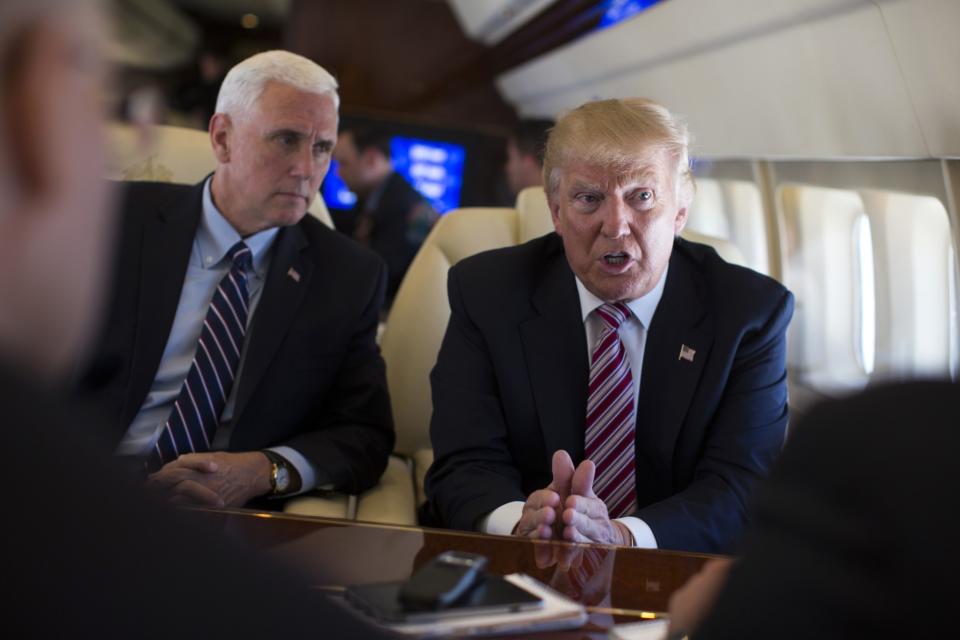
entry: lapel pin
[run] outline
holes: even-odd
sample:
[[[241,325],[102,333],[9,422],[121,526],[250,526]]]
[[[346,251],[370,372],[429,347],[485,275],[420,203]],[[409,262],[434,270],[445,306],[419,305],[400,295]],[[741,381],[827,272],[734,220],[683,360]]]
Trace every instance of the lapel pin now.
[[[292,267],[290,267],[286,275],[291,278],[295,282],[299,284],[301,277],[298,271]]]
[[[696,351],[684,344],[682,344],[679,354],[678,360],[685,360],[692,363],[693,362]]]

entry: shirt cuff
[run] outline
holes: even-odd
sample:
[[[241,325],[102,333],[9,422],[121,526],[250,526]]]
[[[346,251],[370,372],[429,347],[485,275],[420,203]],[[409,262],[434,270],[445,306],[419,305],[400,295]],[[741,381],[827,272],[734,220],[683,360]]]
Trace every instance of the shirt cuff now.
[[[478,528],[480,532],[488,534],[499,535],[511,535],[522,514],[524,502],[518,501],[514,501],[501,506],[489,513],[481,519]]]
[[[268,447],[268,450],[276,453],[284,458],[298,472],[301,482],[301,487],[297,492],[284,494],[282,497],[289,497],[293,495],[297,495],[311,490],[316,487],[318,475],[313,465],[301,454],[293,448],[286,446]]]
[[[615,520],[626,526],[631,533],[634,541],[634,547],[638,548],[657,549],[658,545],[654,535],[650,527],[642,519],[635,517],[623,517]]]

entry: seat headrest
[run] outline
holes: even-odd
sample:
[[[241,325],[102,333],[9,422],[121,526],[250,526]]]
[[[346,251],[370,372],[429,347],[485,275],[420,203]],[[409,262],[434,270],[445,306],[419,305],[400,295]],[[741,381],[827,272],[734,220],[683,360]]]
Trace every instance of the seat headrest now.
[[[743,266],[748,266],[743,253],[737,245],[730,240],[685,229],[681,233],[681,237],[692,242],[708,245],[714,248],[722,259],[730,263]]]
[[[529,187],[524,189],[517,195],[516,208],[518,212],[518,243],[523,243],[529,240],[552,232],[554,228],[545,192],[542,187]]]

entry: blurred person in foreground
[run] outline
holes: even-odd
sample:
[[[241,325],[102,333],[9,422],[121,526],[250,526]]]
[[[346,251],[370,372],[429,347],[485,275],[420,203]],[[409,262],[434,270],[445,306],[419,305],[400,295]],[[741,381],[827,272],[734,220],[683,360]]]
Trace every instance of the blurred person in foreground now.
[[[241,506],[260,496],[288,497],[320,487],[356,494],[376,485],[395,441],[383,362],[375,338],[387,277],[383,261],[306,213],[328,168],[337,136],[339,98],[335,79],[315,62],[283,50],[254,54],[228,71],[208,131],[217,166],[213,174],[194,186],[144,182],[124,184],[123,219],[108,321],[80,387],[122,426],[108,434],[118,454],[146,465],[152,485],[177,501],[209,506]],[[281,504],[261,500],[261,508]]]
[[[188,513],[175,513],[135,487],[95,441],[95,426],[102,421],[65,400],[66,381],[81,358],[100,314],[114,215],[102,173],[104,152],[100,121],[104,71],[98,48],[104,35],[97,2],[85,0],[5,0],[0,6],[0,366],[0,440],[7,455],[0,476],[7,487],[2,543],[4,591],[3,626],[18,637],[197,638],[309,634],[320,628],[330,637],[375,637],[379,634],[310,590],[304,577],[270,565],[250,551],[240,552],[230,540],[207,529]]]
[[[685,125],[663,106],[640,97],[587,103],[561,117],[549,135],[543,169],[554,232],[518,246],[486,252],[460,261],[449,272],[450,321],[431,377],[434,409],[430,434],[436,458],[427,475],[428,508],[421,515],[451,527],[497,534],[720,553],[734,548],[747,521],[754,482],[765,476],[782,444],[787,418],[785,332],[793,311],[793,295],[770,277],[724,262],[711,247],[680,239],[695,190],[688,162],[688,135]]]
[[[916,382],[875,388],[847,399],[823,403],[791,429],[791,436],[768,481],[758,491],[756,513],[740,559],[711,561],[670,599],[671,637],[687,634],[696,639],[811,639],[951,637],[955,635],[956,579],[960,572],[956,546],[960,537],[960,511],[955,502],[960,480],[955,454],[960,447],[960,385],[947,382]]]

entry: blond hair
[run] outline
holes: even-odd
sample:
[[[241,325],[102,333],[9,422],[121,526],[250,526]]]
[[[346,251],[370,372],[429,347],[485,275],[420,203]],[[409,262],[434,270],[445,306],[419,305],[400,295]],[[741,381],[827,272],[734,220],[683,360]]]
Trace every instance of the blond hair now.
[[[548,197],[559,187],[560,172],[574,160],[608,168],[613,174],[622,175],[635,171],[642,160],[637,156],[641,149],[659,148],[665,150],[674,165],[678,200],[685,207],[692,201],[695,188],[689,162],[689,148],[690,136],[685,122],[663,106],[648,99],[634,97],[588,102],[562,115],[550,132],[544,153],[543,175]]]

